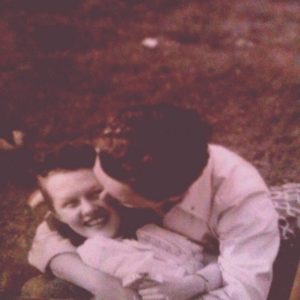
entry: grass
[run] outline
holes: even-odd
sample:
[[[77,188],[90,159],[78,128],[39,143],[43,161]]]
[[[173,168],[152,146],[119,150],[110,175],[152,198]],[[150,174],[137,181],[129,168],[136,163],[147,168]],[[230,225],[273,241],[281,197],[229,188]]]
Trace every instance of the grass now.
[[[215,129],[213,140],[235,150],[256,165],[270,185],[300,181],[299,123],[300,109],[300,17],[300,4],[296,1],[221,1],[157,0],[153,1],[123,0],[77,1],[61,0],[41,1],[3,0],[1,4],[0,33],[0,98],[0,131],[4,133],[17,127],[25,131],[31,146],[38,146],[44,142],[51,147],[65,139],[86,138],[96,133],[108,114],[125,105],[142,102],[151,103],[163,101],[192,106],[204,115],[213,125]],[[6,162],[7,169],[15,170],[2,186],[0,202],[1,242],[0,262],[3,266],[0,281],[0,290],[12,294],[16,293],[26,278],[35,272],[26,265],[26,255],[34,229],[42,213],[36,217],[28,210],[25,200],[33,188],[33,184],[23,182],[24,176],[14,176],[21,171],[11,160]],[[146,37],[156,37],[160,43],[156,49],[146,49],[140,42]],[[2,178],[6,174],[2,167]]]

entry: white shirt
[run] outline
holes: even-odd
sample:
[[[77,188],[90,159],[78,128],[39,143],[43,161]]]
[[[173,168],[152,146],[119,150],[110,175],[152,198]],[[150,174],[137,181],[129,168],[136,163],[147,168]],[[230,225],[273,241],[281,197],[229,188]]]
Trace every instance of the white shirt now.
[[[272,266],[279,248],[278,216],[271,202],[267,188],[261,177],[253,166],[237,155],[221,146],[211,145],[209,149],[210,156],[209,161],[202,175],[192,185],[181,203],[172,209],[165,218],[163,225],[197,241],[205,241],[209,237],[215,237],[220,243],[218,260],[222,272],[224,287],[205,295],[202,299],[259,300],[267,299],[272,277]],[[208,267],[197,273],[207,278],[215,275]]]
[[[202,261],[203,261],[202,247],[188,240],[187,238],[153,224],[148,224],[137,230],[137,240],[127,239],[114,239],[108,238],[98,235],[88,239],[76,249],[84,263],[99,270],[122,280],[122,284],[127,287],[132,285],[146,274],[148,279],[154,280],[158,282],[164,282],[182,278],[190,274],[194,274],[203,267]],[[220,279],[219,281],[212,283],[217,287],[221,287],[222,283]]]
[[[217,260],[223,276],[224,287],[208,293],[200,298],[207,300],[213,299],[248,300],[266,300],[272,279],[272,266],[279,248],[278,216],[270,200],[268,190],[260,175],[253,166],[236,154],[220,146],[210,144],[209,149],[210,158],[207,165],[200,177],[192,184],[182,201],[167,214],[164,219],[164,226],[184,235],[205,245],[209,236],[218,240],[220,253]],[[67,240],[60,237],[57,232],[50,230],[46,223],[42,223],[37,230],[32,247],[29,254],[29,262],[44,272],[49,262],[55,255],[76,250]],[[215,275],[216,268],[209,264],[205,268],[198,272],[199,276],[207,278],[209,283]]]

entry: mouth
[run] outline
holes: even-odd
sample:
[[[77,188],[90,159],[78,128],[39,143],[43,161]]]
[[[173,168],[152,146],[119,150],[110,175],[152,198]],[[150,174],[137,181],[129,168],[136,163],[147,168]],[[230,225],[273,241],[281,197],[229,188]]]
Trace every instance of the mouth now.
[[[87,227],[93,227],[104,226],[109,220],[110,215],[109,214],[107,211],[102,211],[92,215],[94,216],[86,217],[83,221],[83,225]]]

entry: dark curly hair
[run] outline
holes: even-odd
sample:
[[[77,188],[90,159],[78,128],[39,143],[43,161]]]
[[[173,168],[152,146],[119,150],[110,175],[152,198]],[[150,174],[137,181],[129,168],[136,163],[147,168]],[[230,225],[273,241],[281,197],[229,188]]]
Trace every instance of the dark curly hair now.
[[[209,125],[202,120],[198,113],[194,110],[168,104],[158,104],[148,105],[144,104],[127,107],[121,110],[114,116],[110,118],[99,141],[101,164],[105,172],[114,178],[129,185],[138,193],[150,200],[157,201],[183,193],[202,172],[208,161],[208,142],[211,132]]]

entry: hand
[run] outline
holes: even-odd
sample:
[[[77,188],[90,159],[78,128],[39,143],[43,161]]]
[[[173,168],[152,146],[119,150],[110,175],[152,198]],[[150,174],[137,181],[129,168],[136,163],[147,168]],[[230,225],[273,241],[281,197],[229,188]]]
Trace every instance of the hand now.
[[[120,286],[117,288],[112,289],[105,295],[102,290],[102,293],[98,295],[96,295],[90,300],[121,300],[119,299],[126,300],[140,300],[141,298],[135,291],[128,288],[124,288]]]
[[[121,300],[119,299],[126,300],[140,300],[141,298],[136,292],[127,288],[122,288],[122,290],[117,290],[119,291],[113,290],[107,295],[106,296],[102,294],[102,295],[95,296],[90,300]]]
[[[151,280],[147,280],[140,284],[138,288],[138,292],[143,300],[186,300],[196,295],[204,293],[205,289],[205,285],[203,279],[196,275],[191,275],[185,277],[172,280],[172,282],[159,283]]]

